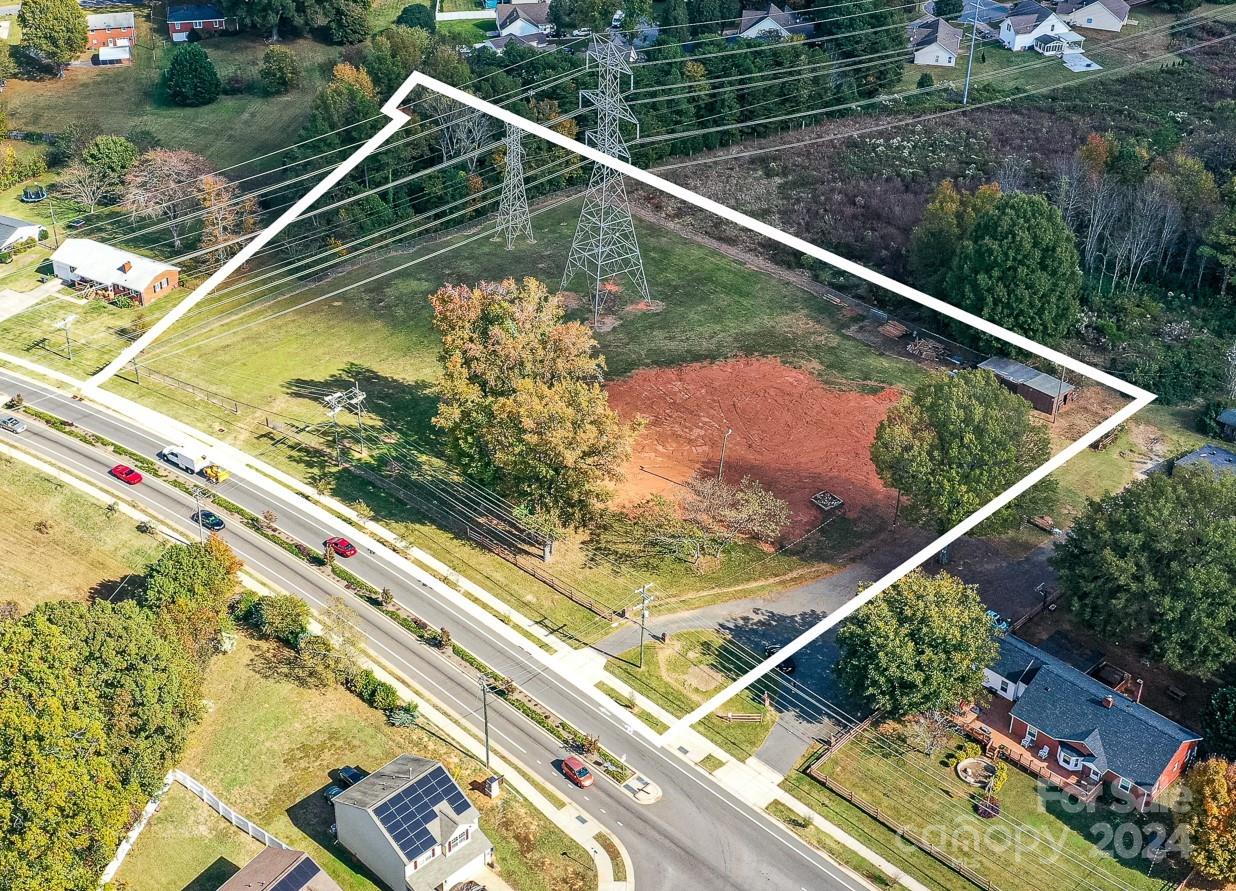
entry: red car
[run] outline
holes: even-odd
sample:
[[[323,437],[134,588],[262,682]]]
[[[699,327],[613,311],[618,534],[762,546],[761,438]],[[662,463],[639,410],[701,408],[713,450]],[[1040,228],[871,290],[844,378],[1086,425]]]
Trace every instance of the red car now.
[[[595,778],[589,769],[581,759],[575,756],[569,756],[563,760],[563,773],[568,779],[581,788],[586,788],[594,784]]]
[[[324,547],[329,549],[338,556],[344,558],[349,558],[357,555],[357,549],[346,538],[338,537],[331,537],[324,541]]]
[[[129,485],[135,485],[141,482],[143,478],[141,473],[126,465],[120,464],[113,467],[109,472],[112,476]]]

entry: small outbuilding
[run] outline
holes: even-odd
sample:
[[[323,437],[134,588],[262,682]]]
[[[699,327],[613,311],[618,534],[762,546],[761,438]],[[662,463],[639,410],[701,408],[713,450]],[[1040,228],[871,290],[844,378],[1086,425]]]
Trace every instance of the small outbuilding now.
[[[1071,402],[1076,388],[1061,379],[1053,377],[1014,360],[1002,357],[993,357],[980,364],[978,368],[990,371],[1008,388],[1029,402],[1037,410],[1046,414],[1053,414],[1066,408]]]
[[[0,250],[7,250],[26,241],[38,241],[44,234],[46,230],[42,225],[6,215],[0,215]]]
[[[1217,422],[1221,437],[1230,441],[1236,441],[1236,407],[1232,407],[1224,410],[1217,417]]]
[[[1215,445],[1207,444],[1175,460],[1173,464],[1173,470],[1183,467],[1198,466],[1208,466],[1217,474],[1236,474],[1236,453]]]

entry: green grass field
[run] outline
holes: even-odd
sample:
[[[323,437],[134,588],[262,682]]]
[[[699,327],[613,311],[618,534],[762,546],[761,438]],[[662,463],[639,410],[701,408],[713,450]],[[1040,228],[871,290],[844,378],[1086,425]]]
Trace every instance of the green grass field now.
[[[986,821],[976,815],[970,799],[970,790],[942,760],[952,744],[929,756],[905,745],[888,734],[869,729],[826,761],[825,774],[892,820],[921,836],[1001,888],[1027,887],[1040,888],[1086,887],[1101,891],[1159,891],[1174,877],[1172,865],[1158,865],[1150,876],[1142,844],[1122,843],[1115,852],[1098,848],[1106,827],[1146,843],[1153,835],[1152,825],[1172,820],[1163,814],[1138,815],[1100,802],[1088,807],[1068,807],[1056,793],[1041,794],[1037,779],[1010,765],[1009,779],[999,793],[1001,819]],[[796,773],[804,798],[810,799],[811,788],[822,789],[812,778]],[[828,819],[830,810],[820,811]]]
[[[290,94],[274,97],[251,95],[222,96],[212,104],[198,108],[182,108],[171,105],[162,94],[158,81],[173,49],[160,20],[153,24],[139,11],[133,64],[126,66],[72,66],[61,79],[25,80],[10,79],[4,88],[11,129],[57,133],[72,121],[87,135],[126,134],[146,129],[166,148],[195,150],[223,168],[286,147],[301,127],[313,96],[326,80],[330,63],[339,57],[339,48],[304,39],[284,42],[300,58],[304,71],[304,83]],[[224,79],[235,70],[253,77],[266,46],[259,35],[225,35],[201,43]],[[260,162],[263,168],[277,166],[276,157]]]
[[[0,575],[5,581],[3,599],[14,600],[23,612],[41,602],[58,599],[83,599],[94,594],[110,595],[130,574],[142,572],[163,549],[158,539],[138,532],[134,520],[119,513],[109,512],[104,505],[54,478],[44,475],[25,464],[0,455],[0,533],[6,544],[0,551]]]
[[[639,650],[635,648],[608,660],[607,667],[611,673],[668,711],[680,717],[687,714],[724,686],[735,674],[735,662],[746,664],[744,658],[729,655],[731,645],[723,635],[713,631],[693,631],[671,635],[667,644],[652,642],[646,644],[643,669],[638,667]],[[775,672],[730,699],[716,713],[704,718],[694,728],[740,761],[751,757],[767,737],[776,719],[776,712],[763,706],[764,691],[774,695],[778,679]],[[721,718],[720,714],[760,714],[764,719],[758,722],[732,722]]]
[[[470,784],[488,775],[483,765],[460,753],[433,731],[387,727],[382,716],[339,687],[317,691],[300,688],[285,679],[283,664],[288,652],[279,645],[242,638],[235,651],[216,659],[209,672],[205,694],[209,712],[194,733],[180,768],[212,789],[222,799],[286,843],[310,853],[345,891],[379,891],[381,886],[328,835],[333,814],[320,793],[331,781],[327,771],[351,763],[372,770],[404,752],[442,760],[481,812],[481,826],[493,843],[501,874],[517,891],[555,891],[595,887],[595,873],[578,865],[591,863],[585,852],[509,788],[497,802],[470,792]],[[130,891],[165,891],[170,888],[217,887],[218,881],[235,872],[252,853],[226,822],[185,793],[178,793],[150,822],[118,876]],[[215,884],[191,885],[207,869]]]

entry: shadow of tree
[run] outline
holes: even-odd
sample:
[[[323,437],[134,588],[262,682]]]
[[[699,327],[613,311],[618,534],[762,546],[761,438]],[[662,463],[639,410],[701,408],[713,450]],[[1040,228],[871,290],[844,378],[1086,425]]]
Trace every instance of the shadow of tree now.
[[[104,580],[95,583],[87,592],[87,598],[92,603],[99,600],[105,600],[111,602],[121,602],[134,599],[143,589],[145,581],[143,576],[136,574],[132,574],[121,578]]]

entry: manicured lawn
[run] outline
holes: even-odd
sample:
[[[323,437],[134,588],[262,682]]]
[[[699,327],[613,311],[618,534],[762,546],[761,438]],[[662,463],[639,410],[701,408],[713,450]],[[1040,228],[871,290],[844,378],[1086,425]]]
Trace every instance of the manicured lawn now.
[[[104,505],[59,481],[8,457],[0,457],[0,534],[5,544],[0,550],[0,577],[5,580],[2,598],[15,601],[23,612],[41,602],[60,599],[83,599],[94,593],[108,595],[131,574],[140,572],[157,557],[163,547],[156,538],[136,531],[134,520],[119,513],[109,513]]]
[[[481,10],[483,6],[480,0],[441,0],[440,12],[460,12]]]
[[[835,859],[857,872],[878,888],[894,887],[896,883],[886,875],[863,858],[802,817],[788,806],[779,801],[772,801],[766,810],[811,845],[826,852]]]
[[[372,771],[403,751],[442,760],[481,812],[481,825],[493,843],[502,876],[520,891],[555,891],[596,887],[594,873],[577,865],[590,862],[586,853],[509,788],[497,802],[470,791],[470,784],[486,776],[485,768],[426,730],[390,728],[381,716],[339,687],[313,692],[287,682],[282,664],[287,652],[276,645],[242,638],[235,652],[215,659],[207,683],[208,714],[195,732],[180,768],[205,784],[229,804],[290,845],[307,851],[347,891],[378,891],[379,887],[368,873],[329,837],[332,811],[320,795],[330,781],[328,770],[351,763]],[[207,865],[224,872],[232,857],[245,854],[219,842],[228,824],[204,808],[193,810],[173,803],[153,818],[118,877],[133,891],[161,891],[188,886]],[[174,860],[164,856],[170,846],[179,850]]]
[[[441,21],[437,23],[438,32],[455,37],[464,42],[470,44],[478,43],[488,39],[491,33],[496,31],[496,22],[490,18],[473,20]]]
[[[199,108],[173,107],[161,93],[158,80],[172,50],[161,20],[152,26],[147,13],[137,11],[138,37],[131,66],[74,66],[62,78],[33,81],[9,79],[5,91],[11,129],[57,133],[72,121],[87,135],[150,131],[164,147],[196,151],[223,167],[288,146],[306,118],[310,101],[328,76],[329,62],[339,57],[339,49],[304,38],[284,43],[300,58],[304,71],[303,85],[285,96],[271,97],[256,95],[221,96],[215,103]],[[223,78],[238,69],[253,77],[265,47],[260,35],[226,35],[202,43]],[[260,162],[263,169],[278,165],[277,157]]]
[[[868,730],[829,759],[825,771],[837,782],[894,821],[921,836],[1002,888],[1026,887],[1041,888],[1086,887],[1101,891],[1161,889],[1165,881],[1172,878],[1172,866],[1159,865],[1149,877],[1142,844],[1154,836],[1150,825],[1172,820],[1164,814],[1141,816],[1099,803],[1089,807],[1070,807],[1053,791],[1041,792],[1036,779],[1016,768],[1010,768],[1007,784],[1000,790],[1001,817],[986,821],[975,815],[969,788],[942,761],[948,746],[930,757],[904,743],[887,727],[883,732]],[[1140,843],[1116,845],[1116,853],[1097,847],[1108,828]],[[803,783],[815,782],[799,774]]]
[[[733,645],[722,635],[713,631],[693,631],[671,635],[666,645],[651,641],[645,647],[644,668],[638,668],[639,650],[635,648],[607,661],[609,671],[670,712],[682,716],[694,709],[740,673],[739,666],[747,665],[745,657],[737,655],[731,649]],[[773,696],[778,682],[774,672],[725,703],[717,712],[697,723],[696,729],[739,760],[746,760],[760,747],[775,723],[776,713],[763,707],[764,691]],[[722,713],[758,714],[764,717],[759,722],[730,722],[719,717]]]
[[[372,31],[377,33],[392,25],[405,7],[414,3],[420,3],[433,10],[433,3],[422,0],[375,0],[371,7],[370,14],[370,19]]]

